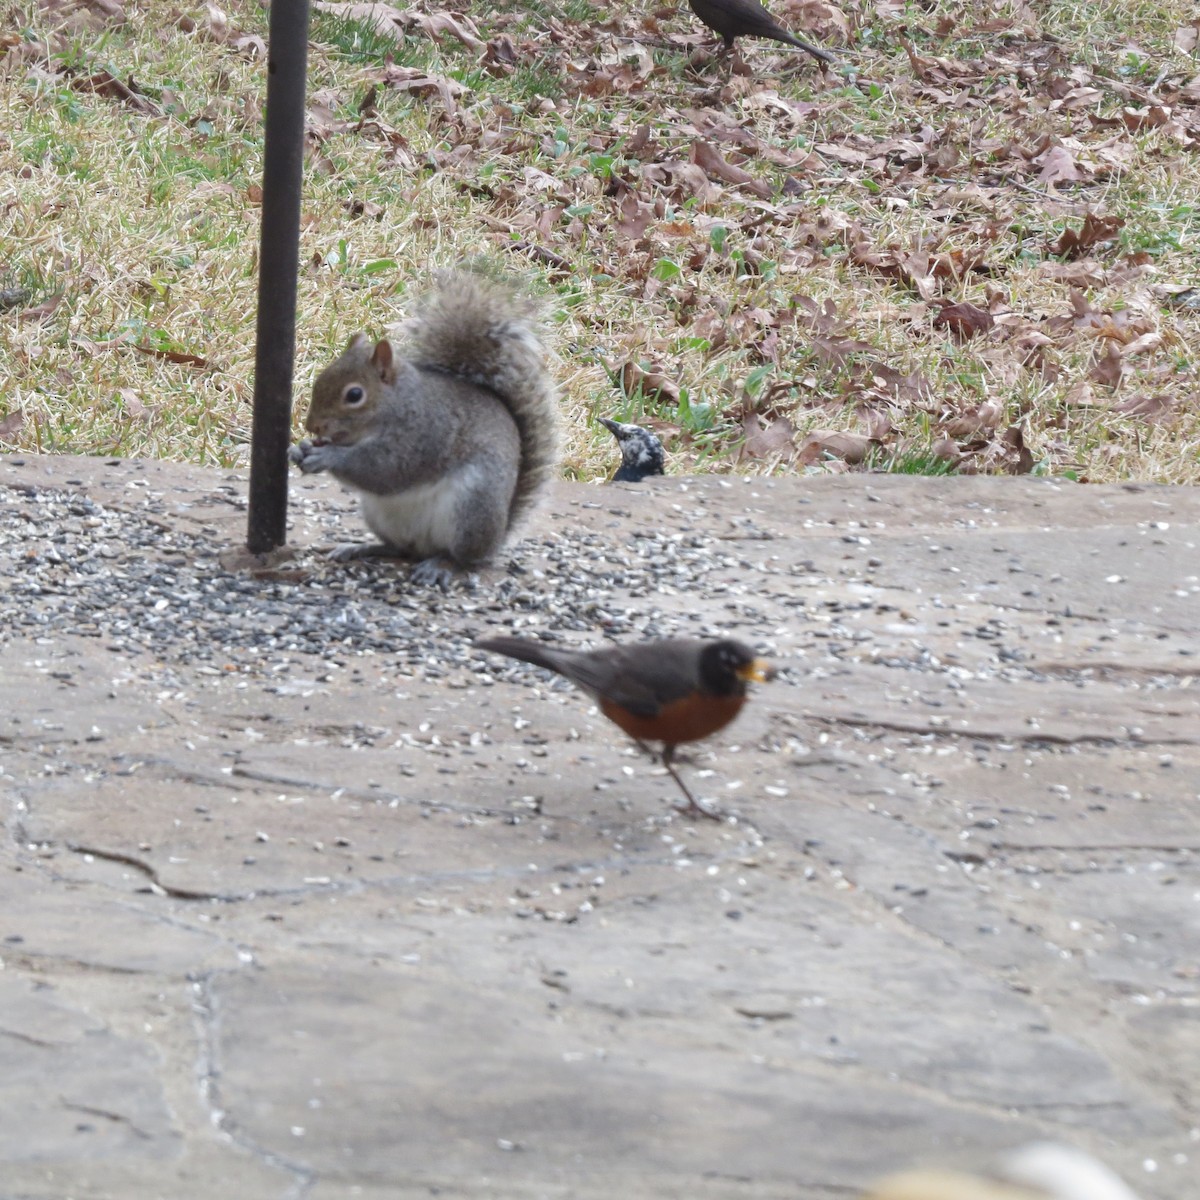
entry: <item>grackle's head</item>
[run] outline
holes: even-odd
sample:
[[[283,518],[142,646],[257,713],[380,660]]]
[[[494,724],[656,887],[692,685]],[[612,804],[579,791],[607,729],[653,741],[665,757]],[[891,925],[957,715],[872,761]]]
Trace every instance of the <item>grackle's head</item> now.
[[[647,477],[664,474],[665,457],[662,442],[654,433],[637,425],[622,423],[599,417],[600,423],[614,435],[620,448],[622,456],[621,466],[613,477],[613,482],[638,482]]]

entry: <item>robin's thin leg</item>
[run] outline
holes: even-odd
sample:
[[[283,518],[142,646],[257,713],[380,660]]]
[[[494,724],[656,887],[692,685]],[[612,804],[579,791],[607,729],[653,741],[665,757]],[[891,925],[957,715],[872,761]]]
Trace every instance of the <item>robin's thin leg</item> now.
[[[720,821],[724,820],[724,814],[718,810],[711,810],[704,807],[697,802],[681,778],[674,769],[671,762],[675,748],[672,744],[665,744],[663,748],[662,761],[665,768],[678,785],[688,801],[687,806],[673,806],[680,812],[698,815],[710,819]]]

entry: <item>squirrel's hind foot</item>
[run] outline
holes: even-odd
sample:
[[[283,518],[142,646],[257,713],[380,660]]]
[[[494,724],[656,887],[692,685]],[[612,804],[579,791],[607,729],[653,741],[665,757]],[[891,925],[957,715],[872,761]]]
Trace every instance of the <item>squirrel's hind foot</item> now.
[[[446,559],[435,556],[421,561],[414,566],[410,576],[413,583],[422,586],[437,586],[443,591],[448,591],[454,582],[459,582],[469,589],[473,589],[479,581],[474,573],[464,573]]]

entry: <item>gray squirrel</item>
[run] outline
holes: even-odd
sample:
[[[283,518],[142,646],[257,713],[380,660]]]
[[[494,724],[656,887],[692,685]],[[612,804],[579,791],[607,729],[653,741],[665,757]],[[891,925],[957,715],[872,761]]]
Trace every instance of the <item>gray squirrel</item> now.
[[[360,495],[363,518],[380,542],[338,547],[333,556],[342,560],[378,555],[394,555],[419,560],[411,575],[415,583],[447,586],[456,572],[471,568],[494,553],[552,476],[558,463],[557,390],[548,370],[534,305],[506,285],[468,270],[444,272],[419,308],[412,332],[397,353],[387,339],[374,344],[362,333],[316,379],[304,427],[313,436],[292,447],[289,456],[304,473],[327,471]]]

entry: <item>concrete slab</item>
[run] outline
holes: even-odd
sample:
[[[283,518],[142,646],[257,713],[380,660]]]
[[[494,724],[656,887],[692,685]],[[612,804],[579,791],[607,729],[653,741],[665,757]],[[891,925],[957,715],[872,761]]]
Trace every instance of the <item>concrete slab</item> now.
[[[397,564],[330,564],[315,549],[357,535],[353,503],[321,477],[295,481],[291,559],[259,572],[233,568],[245,518],[241,477],[156,463],[0,457],[0,960],[0,1034],[13,1098],[0,1131],[0,1194],[40,1197],[400,1197],[829,1197],[851,1195],[872,1176],[914,1161],[968,1162],[1037,1135],[1073,1141],[1113,1163],[1148,1200],[1191,1200],[1197,1171],[1200,983],[1200,695],[1194,613],[1200,589],[1200,497],[1181,488],[1085,487],[1028,479],[666,479],[649,486],[559,486],[531,531],[470,589],[415,592]],[[784,669],[725,734],[698,749],[682,770],[729,819],[695,824],[673,810],[674,785],[561,681],[470,650],[470,639],[491,628],[552,635],[567,642],[723,631],[755,643]]]

